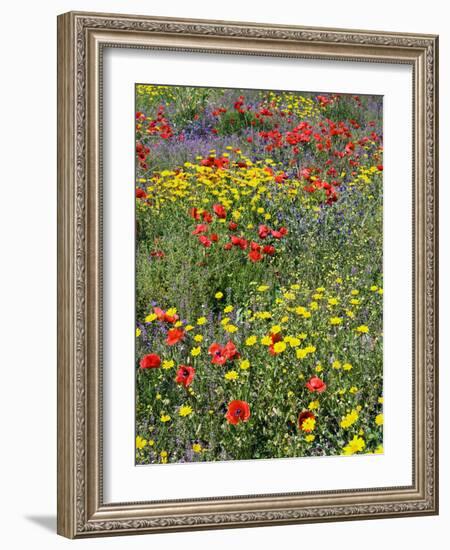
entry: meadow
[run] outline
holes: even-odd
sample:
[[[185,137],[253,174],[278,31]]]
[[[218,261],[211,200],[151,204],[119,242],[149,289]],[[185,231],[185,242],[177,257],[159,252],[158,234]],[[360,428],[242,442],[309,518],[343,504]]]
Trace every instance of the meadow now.
[[[175,87],[140,84],[136,86],[136,464],[142,464],[383,453],[383,150],[382,97],[276,91]]]

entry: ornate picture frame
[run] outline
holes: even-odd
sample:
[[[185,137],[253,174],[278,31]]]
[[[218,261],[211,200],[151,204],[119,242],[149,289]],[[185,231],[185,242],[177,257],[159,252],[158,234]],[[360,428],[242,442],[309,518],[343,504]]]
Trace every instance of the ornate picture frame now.
[[[430,35],[297,27],[292,26],[72,12],[58,16],[58,533],[69,538],[201,529],[213,529],[438,514],[438,93],[438,37]],[[102,261],[102,99],[102,56],[104,47],[228,54],[404,64],[412,66],[413,82],[412,120],[413,124],[413,342],[411,348],[413,368],[413,473],[411,486],[339,490],[160,501],[134,502],[105,503],[103,498],[102,339],[103,266]]]

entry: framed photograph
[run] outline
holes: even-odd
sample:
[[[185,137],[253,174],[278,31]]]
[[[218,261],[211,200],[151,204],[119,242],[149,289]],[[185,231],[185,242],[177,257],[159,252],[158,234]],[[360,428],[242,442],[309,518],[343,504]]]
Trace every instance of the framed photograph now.
[[[111,535],[438,514],[437,179],[438,37],[426,35],[70,12],[58,17],[58,533],[71,538]]]

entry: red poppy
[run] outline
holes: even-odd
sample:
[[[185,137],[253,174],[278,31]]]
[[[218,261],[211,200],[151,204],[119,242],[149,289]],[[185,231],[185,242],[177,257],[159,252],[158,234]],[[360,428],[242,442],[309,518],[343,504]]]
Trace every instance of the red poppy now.
[[[258,229],[258,234],[261,239],[265,239],[270,233],[270,228],[266,225],[260,225]]]
[[[236,230],[238,226],[236,222],[231,221],[228,226],[228,227],[230,231],[234,231]]]
[[[242,237],[238,237],[234,235],[233,234],[230,238],[233,245],[236,246],[240,247],[243,251],[244,250],[247,248],[248,244],[247,240]]]
[[[377,169],[380,171],[383,171],[383,165],[379,164],[381,165],[377,165]]]
[[[137,199],[146,199],[147,197],[147,195],[143,189],[137,187],[135,195]]]
[[[268,255],[272,256],[275,254],[276,250],[274,246],[270,245],[265,245],[263,248],[263,253]]]
[[[251,241],[250,246],[251,250],[260,252],[259,251],[261,250],[261,246],[257,243],[253,241]]]
[[[223,169],[229,166],[229,162],[228,158],[224,157],[219,157],[214,159],[214,166],[219,169]]]
[[[227,250],[231,250],[232,248],[232,244],[230,241],[228,244],[227,242],[224,246],[224,249]]]
[[[156,368],[160,367],[161,363],[161,361],[160,357],[156,354],[148,354],[141,358],[140,363],[140,368],[143,369],[152,368]]]
[[[176,383],[183,385],[184,387],[188,387],[192,382],[194,378],[195,374],[195,368],[190,366],[180,365],[178,369],[176,379],[175,378]]]
[[[276,183],[283,183],[284,180],[287,179],[287,175],[283,172],[284,173],[279,174],[274,178]]]
[[[181,329],[174,328],[169,330],[167,336],[166,343],[170,346],[174,345],[184,338],[184,331]]]
[[[270,336],[272,343],[269,347],[268,350],[271,355],[275,356],[278,354],[277,353],[274,348],[274,344],[281,341],[282,340],[282,336],[281,333],[271,333]]]
[[[245,401],[237,400],[233,400],[228,404],[228,408],[225,417],[228,423],[235,425],[241,422],[247,422],[250,417],[250,409],[249,404]]]
[[[212,217],[212,216],[209,212],[205,211],[202,214],[203,221],[205,221],[207,223],[211,223],[213,218]]]
[[[311,177],[312,173],[311,169],[309,168],[302,168],[304,169],[300,170],[300,176],[306,179],[308,179]]]
[[[224,355],[226,356],[228,360],[232,360],[235,358],[239,358],[240,356],[235,345],[232,341],[228,341],[224,347],[223,350]]]
[[[288,230],[284,227],[282,227],[278,230],[272,230],[271,233],[272,236],[277,239],[281,239],[283,236],[287,235]]]
[[[190,216],[196,220],[198,220],[200,219],[200,215],[197,208],[194,207],[189,210],[189,216]]]
[[[163,258],[165,255],[165,253],[163,251],[159,250],[153,250],[155,251],[151,251],[150,254],[151,257],[159,258]]]
[[[355,146],[353,142],[348,142],[346,146],[345,147],[345,152],[349,155],[351,155],[353,152],[355,148]]]
[[[228,360],[232,360],[240,357],[240,355],[237,350],[237,349],[232,341],[228,341],[226,345],[222,347],[219,343],[214,343],[209,347],[208,352],[212,357],[211,362],[212,364],[216,364],[223,365]]]
[[[207,232],[208,228],[209,227],[205,224],[198,224],[194,230],[192,231],[192,235],[198,235],[198,234]]]
[[[224,207],[220,204],[214,204],[213,207],[214,212],[218,218],[225,219],[226,217],[226,211]]]
[[[319,378],[314,376],[310,378],[310,379],[306,384],[306,386],[310,392],[316,392],[321,393],[325,391],[327,387],[326,383],[325,383]]]
[[[179,316],[176,314],[172,315],[168,315],[165,311],[158,307],[154,307],[153,309],[155,314],[156,314],[158,320],[170,323],[173,323],[179,319]]]
[[[282,336],[280,332],[276,333],[274,333],[270,334],[271,339],[273,344],[282,340]]]
[[[316,418],[314,414],[312,412],[308,411],[304,411],[299,414],[298,421],[298,425],[301,430],[307,432],[311,432],[312,430],[313,429],[303,427],[303,422],[306,420],[311,418],[314,419]]]
[[[260,252],[256,250],[251,250],[248,255],[249,259],[253,262],[255,263],[261,260],[262,258],[262,256]]]
[[[204,235],[199,235],[198,238],[199,242],[205,247],[207,248],[211,246],[211,240],[207,237]]]
[[[216,233],[212,233],[210,236],[210,240],[213,242],[218,242],[219,238],[217,234]]]
[[[213,343],[208,349],[208,353],[212,356],[211,361],[212,364],[216,364],[223,365],[227,361],[227,357],[223,354],[223,346],[217,343]]]

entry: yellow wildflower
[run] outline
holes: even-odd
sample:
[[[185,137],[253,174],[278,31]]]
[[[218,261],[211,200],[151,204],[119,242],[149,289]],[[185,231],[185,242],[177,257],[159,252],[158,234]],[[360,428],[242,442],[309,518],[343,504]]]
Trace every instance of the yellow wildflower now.
[[[358,419],[359,417],[358,413],[356,409],[353,409],[352,411],[343,417],[342,418],[340,422],[340,426],[343,428],[348,428],[354,424]]]
[[[315,428],[316,423],[316,419],[312,417],[311,418],[307,418],[302,422],[301,427],[302,431],[309,432],[313,431]]]
[[[180,417],[184,417],[188,416],[193,413],[193,410],[191,406],[187,405],[182,405],[179,410],[179,415]]]
[[[302,341],[298,338],[294,337],[289,337],[289,338],[288,342],[290,346],[294,348],[299,346],[301,342]]]
[[[239,365],[241,370],[248,370],[250,367],[250,363],[248,359],[245,359],[241,360]]]
[[[251,335],[245,340],[245,344],[248,346],[252,346],[256,344],[257,342],[257,338],[255,335]]]
[[[276,353],[280,353],[286,350],[286,343],[282,341],[279,342],[276,342],[273,346],[274,352]]]
[[[344,453],[343,454],[349,456],[347,455],[352,455],[361,451],[365,448],[365,442],[362,438],[355,435],[352,440],[349,441],[347,445],[343,449]]]
[[[138,435],[137,437],[136,435],[136,448],[140,450],[142,450],[147,444],[147,440]]]
[[[342,324],[342,318],[338,317],[333,317],[329,319],[330,324],[333,325],[338,325]]]

